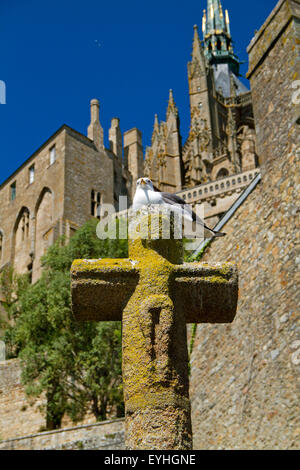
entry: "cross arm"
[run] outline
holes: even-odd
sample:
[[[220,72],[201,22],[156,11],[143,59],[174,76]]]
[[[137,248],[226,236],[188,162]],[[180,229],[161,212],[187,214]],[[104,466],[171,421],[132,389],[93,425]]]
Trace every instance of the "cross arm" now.
[[[171,291],[175,306],[180,315],[185,315],[187,323],[231,323],[234,319],[236,314],[238,298],[238,275],[236,265],[232,263],[219,264],[191,263],[176,266],[173,272],[171,284]]]
[[[135,290],[139,277],[138,271],[135,267],[134,262],[128,259],[107,259],[103,260],[75,260],[72,265],[71,270],[71,278],[72,308],[75,319],[83,321],[122,321],[122,312],[130,298]]]

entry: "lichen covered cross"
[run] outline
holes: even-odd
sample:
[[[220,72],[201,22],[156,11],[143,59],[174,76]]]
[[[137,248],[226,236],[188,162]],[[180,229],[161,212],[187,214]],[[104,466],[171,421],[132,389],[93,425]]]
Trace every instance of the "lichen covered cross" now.
[[[186,323],[232,323],[236,313],[238,292],[237,272],[234,264],[228,264],[183,263],[183,240],[169,239],[161,239],[161,225],[165,221],[158,215],[147,216],[146,228],[151,222],[151,234],[156,224],[158,232],[157,240],[145,235],[145,214],[140,222],[140,235],[129,240],[129,259],[75,260],[72,267],[72,299],[74,316],[79,320],[90,321],[123,321],[122,353],[125,412],[125,440],[127,449],[158,450],[192,450],[191,414],[189,396],[188,357],[186,327]]]

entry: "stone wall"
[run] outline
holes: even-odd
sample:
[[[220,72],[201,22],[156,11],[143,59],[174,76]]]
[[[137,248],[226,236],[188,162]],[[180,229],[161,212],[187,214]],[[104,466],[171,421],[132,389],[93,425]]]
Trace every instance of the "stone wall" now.
[[[0,362],[0,440],[11,438],[37,432],[45,426],[45,421],[38,408],[44,401],[40,400],[33,405],[27,400],[21,381],[21,374],[19,360],[10,360],[8,361]]]
[[[0,442],[0,450],[121,450],[125,448],[124,439],[124,419],[109,421],[89,425],[85,425],[48,432],[24,436],[16,439],[11,439]]]
[[[87,138],[75,132],[69,131],[66,137],[65,162],[65,187],[64,216],[68,223],[77,228],[81,226],[92,216],[91,211],[91,194],[92,190],[101,194],[101,203],[114,204],[114,199],[113,195],[114,187],[114,178],[113,159],[105,149],[98,151],[92,142]]]
[[[254,99],[254,108],[262,168],[262,181],[224,228],[228,237],[214,241],[204,256],[204,261],[234,261],[238,263],[240,282],[238,314],[232,325],[206,325],[198,326],[192,355],[191,382],[190,390],[193,413],[194,444],[196,449],[300,449],[300,381],[300,293],[299,289],[300,281],[300,224],[299,220],[300,194],[300,138],[299,125],[292,120],[291,83],[297,71],[299,57],[296,46],[300,23],[292,19],[291,10],[295,5],[299,8],[299,2],[286,0],[280,2],[252,43],[250,54],[250,67],[256,66],[250,75]]]
[[[196,449],[291,449],[300,448],[299,394],[300,358],[300,326],[299,307],[300,303],[299,206],[300,182],[299,169],[300,151],[290,154],[273,173],[266,177],[226,226],[227,238],[215,241],[204,257],[204,261],[237,261],[240,281],[239,305],[236,319],[232,325],[220,326],[198,325],[193,351],[190,395],[192,400],[194,443]],[[290,175],[290,169],[297,166],[299,171]]]
[[[40,446],[46,446],[51,447],[52,443],[57,443],[61,449],[64,444],[64,437],[67,445],[71,445],[80,440],[87,440],[87,446],[98,445],[104,436],[116,433],[116,440],[112,440],[105,438],[103,442],[107,442],[107,445],[117,444],[122,436],[123,428],[122,420],[112,420],[108,422],[116,423],[120,421],[119,425],[112,424],[111,432],[107,426],[98,429],[97,425],[101,426],[106,423],[96,423],[95,418],[92,414],[88,413],[82,421],[81,426],[77,426],[66,416],[63,418],[62,429],[54,432],[43,432],[39,434],[45,427],[46,422],[44,413],[39,408],[46,403],[42,395],[37,401],[33,402],[25,395],[24,387],[21,382],[21,370],[19,360],[14,359],[9,361],[0,362],[0,444],[0,451],[3,447],[14,448],[32,448],[36,449]],[[93,440],[94,433],[92,431],[96,425],[95,431],[96,440]]]
[[[251,83],[255,123],[257,132],[257,150],[261,164],[269,160],[273,165],[273,160],[281,158],[291,144],[296,142],[299,135],[299,126],[295,122],[295,104],[291,101],[295,90],[293,86],[294,82],[300,79],[300,0],[280,0],[277,5],[251,43],[248,49],[249,57],[249,68],[248,77]]]

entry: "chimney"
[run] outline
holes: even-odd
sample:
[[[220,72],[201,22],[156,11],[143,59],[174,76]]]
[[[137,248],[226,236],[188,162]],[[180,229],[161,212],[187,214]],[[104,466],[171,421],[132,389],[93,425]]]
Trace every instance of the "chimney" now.
[[[110,149],[116,156],[122,160],[122,136],[119,123],[120,123],[119,119],[117,118],[113,118],[111,122],[111,127],[109,131],[109,137]]]
[[[90,103],[91,111],[91,122],[88,128],[88,136],[94,143],[98,150],[104,150],[104,142],[103,129],[100,123],[99,116],[99,109],[100,105],[98,100],[97,99],[93,99]]]
[[[136,182],[138,178],[143,176],[143,168],[144,164],[143,159],[142,134],[136,127],[124,133],[124,165],[130,172],[132,176],[133,182],[133,189],[135,189]]]

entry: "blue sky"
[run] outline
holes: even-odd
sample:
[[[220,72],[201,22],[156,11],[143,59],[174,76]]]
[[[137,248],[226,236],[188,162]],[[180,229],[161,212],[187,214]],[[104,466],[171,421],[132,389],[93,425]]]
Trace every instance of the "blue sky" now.
[[[122,132],[136,126],[142,131],[144,147],[150,143],[155,112],[161,121],[165,119],[169,88],[173,88],[175,100],[179,108],[183,141],[187,136],[189,125],[189,109],[187,71],[187,63],[190,59],[194,24],[201,30],[202,11],[206,6],[206,0],[151,0],[104,1],[100,0],[43,0],[0,0],[0,79],[6,82],[7,103],[0,106],[0,184],[64,123],[85,134],[89,121],[89,102],[91,98],[99,98],[101,105],[101,122],[105,132],[106,144],[111,118],[119,116]],[[246,62],[241,68],[242,75],[246,74],[248,63],[246,49],[256,30],[260,27],[277,2],[276,0],[254,0],[247,2],[236,0],[222,0],[223,7],[229,9],[232,34],[235,44],[235,51],[241,60]]]

